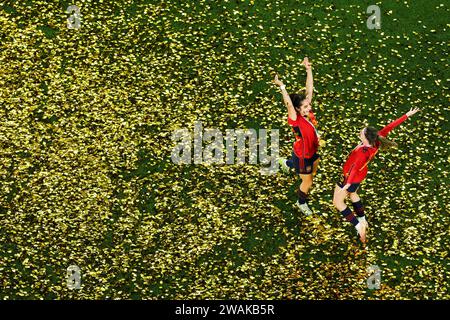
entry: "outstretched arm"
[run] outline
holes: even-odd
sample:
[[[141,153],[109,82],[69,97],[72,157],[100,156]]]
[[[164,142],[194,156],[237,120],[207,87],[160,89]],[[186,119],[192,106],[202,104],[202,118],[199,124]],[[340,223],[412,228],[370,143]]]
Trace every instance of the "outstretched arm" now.
[[[278,79],[278,75],[276,75],[274,80],[273,81],[276,85],[280,86],[281,94],[282,92],[284,102],[287,108],[289,118],[294,121],[297,119],[297,114],[290,98],[290,97],[285,88],[285,86],[282,81]]]
[[[420,111],[418,108],[414,108],[407,112],[406,114],[387,125],[377,133],[382,137],[386,137],[390,131],[391,131],[396,127],[406,120],[409,117],[413,115],[417,112]]]
[[[307,74],[306,85],[306,98],[310,104],[312,102],[313,92],[313,78],[311,66],[311,63],[310,63],[308,58],[306,57],[305,57],[302,63],[305,66]]]

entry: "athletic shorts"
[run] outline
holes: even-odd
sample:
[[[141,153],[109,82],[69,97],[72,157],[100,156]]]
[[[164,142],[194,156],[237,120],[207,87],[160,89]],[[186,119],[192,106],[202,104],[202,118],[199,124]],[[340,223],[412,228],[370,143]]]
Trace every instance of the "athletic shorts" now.
[[[310,158],[303,158],[303,164],[300,158],[299,159],[293,151],[292,153],[292,160],[295,170],[297,174],[311,174],[313,171],[313,164],[316,160],[320,158],[320,156],[316,153]]]
[[[351,193],[356,192],[357,188],[358,189],[360,185],[360,183],[355,183],[351,184],[349,188],[346,190]],[[342,182],[343,183],[338,183],[338,186],[342,188],[347,184],[345,176]]]

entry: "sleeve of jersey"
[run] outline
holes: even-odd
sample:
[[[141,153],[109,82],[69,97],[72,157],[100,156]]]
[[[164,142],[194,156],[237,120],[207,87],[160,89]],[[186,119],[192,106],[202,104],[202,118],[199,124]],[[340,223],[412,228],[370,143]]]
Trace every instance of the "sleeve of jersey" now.
[[[292,126],[297,126],[298,124],[296,119],[295,121],[288,117],[288,124]]]
[[[392,122],[379,131],[378,134],[383,137],[386,137],[390,131],[391,131],[396,127],[406,120],[407,118],[406,114]]]
[[[366,162],[366,157],[362,152],[358,152],[357,155],[357,157],[354,162],[351,169],[350,174],[347,180],[348,185],[349,184],[357,183],[359,182],[355,181],[357,175]]]

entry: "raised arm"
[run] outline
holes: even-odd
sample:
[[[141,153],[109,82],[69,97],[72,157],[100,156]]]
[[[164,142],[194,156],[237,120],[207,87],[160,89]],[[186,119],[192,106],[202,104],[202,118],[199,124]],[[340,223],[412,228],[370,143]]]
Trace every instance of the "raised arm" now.
[[[279,86],[283,97],[284,102],[287,108],[289,118],[294,121],[297,119],[297,114],[293,105],[290,97],[285,88],[285,86],[282,81],[278,79],[278,75],[276,75],[273,81],[275,84]]]
[[[386,137],[390,131],[391,131],[396,127],[406,120],[409,117],[413,115],[417,112],[420,111],[418,108],[414,108],[407,112],[406,114],[387,125],[377,133],[382,137]]]
[[[306,98],[309,102],[310,103],[312,102],[313,92],[313,77],[312,73],[311,64],[308,59],[309,58],[305,57],[302,63],[305,66],[307,74],[306,85]]]

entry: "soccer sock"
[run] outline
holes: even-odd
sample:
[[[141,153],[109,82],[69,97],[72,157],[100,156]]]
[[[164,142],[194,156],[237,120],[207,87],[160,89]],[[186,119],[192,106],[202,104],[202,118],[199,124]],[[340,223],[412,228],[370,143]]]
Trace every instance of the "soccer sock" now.
[[[365,216],[364,211],[364,207],[360,199],[359,201],[352,203],[354,210],[357,216],[361,218]]]
[[[297,192],[298,196],[298,202],[301,204],[305,204],[308,197],[308,195],[300,190],[299,188]]]
[[[356,226],[359,222],[358,220],[352,211],[347,207],[342,211],[341,212],[342,216],[354,226]]]

